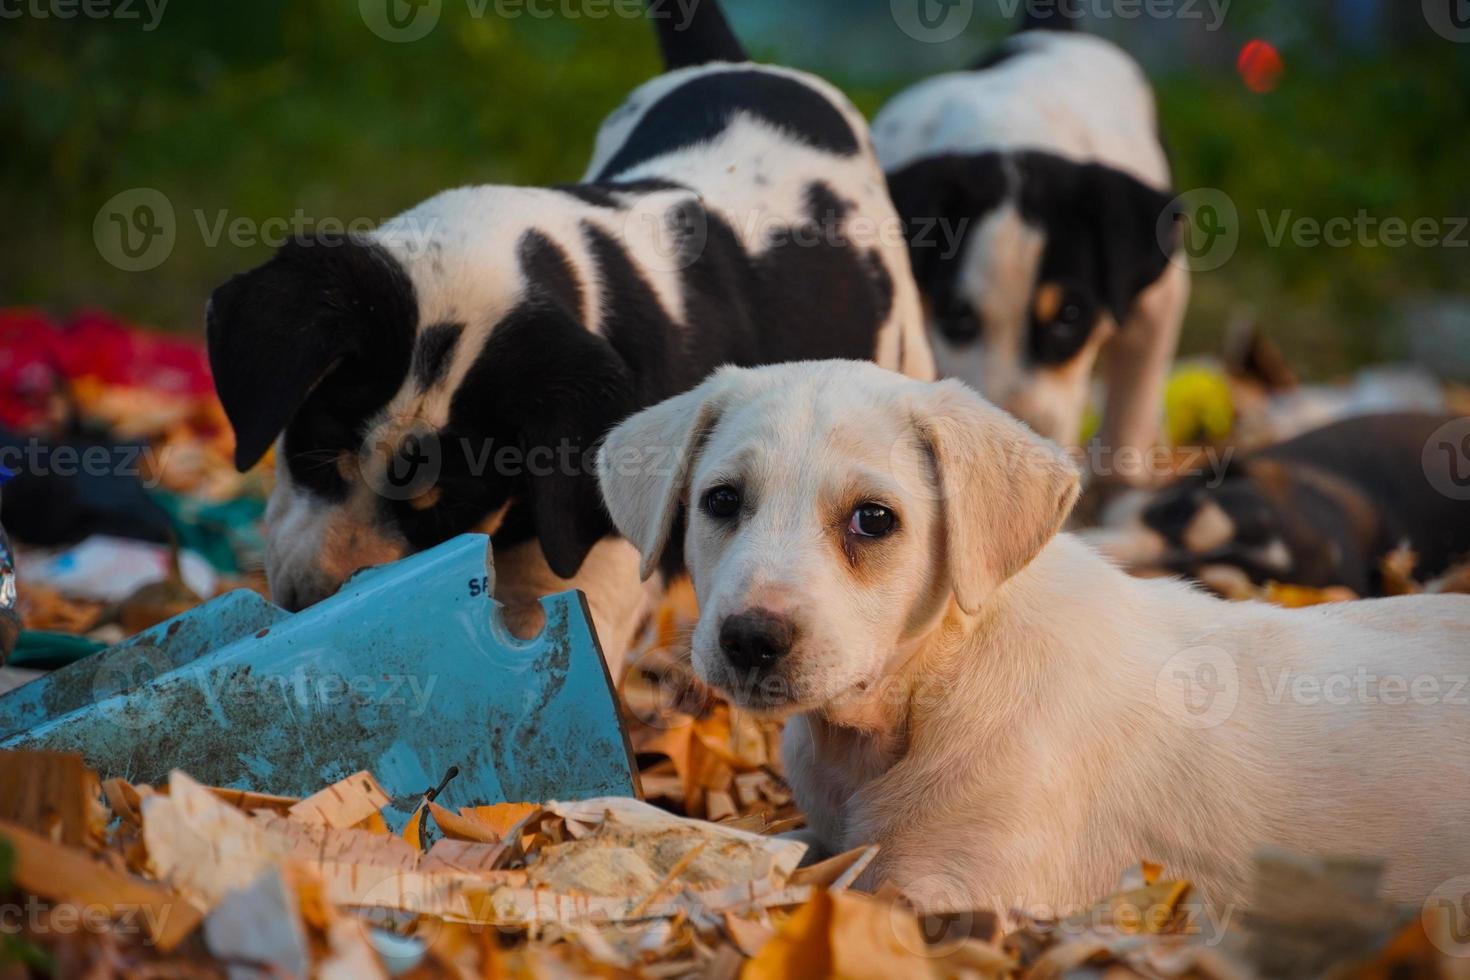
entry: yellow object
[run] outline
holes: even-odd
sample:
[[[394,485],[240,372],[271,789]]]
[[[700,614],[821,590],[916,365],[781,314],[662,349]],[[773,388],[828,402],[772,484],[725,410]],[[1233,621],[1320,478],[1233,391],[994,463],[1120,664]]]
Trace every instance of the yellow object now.
[[[1230,435],[1234,420],[1234,404],[1228,381],[1221,372],[1208,367],[1192,366],[1176,369],[1167,382],[1165,393],[1165,430],[1170,443],[1175,447],[1220,441]]]

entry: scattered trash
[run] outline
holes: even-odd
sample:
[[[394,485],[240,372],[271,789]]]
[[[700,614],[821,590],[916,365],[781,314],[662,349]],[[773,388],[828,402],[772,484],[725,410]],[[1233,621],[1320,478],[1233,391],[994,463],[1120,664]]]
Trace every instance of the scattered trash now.
[[[50,557],[27,562],[23,570],[26,581],[54,588],[67,596],[109,603],[123,602],[146,586],[168,581],[174,575],[175,561],[171,548],[129,539],[95,535],[74,547]],[[177,564],[182,583],[197,596],[213,596],[218,584],[218,576],[209,562],[193,552],[183,552],[178,555]]]
[[[0,697],[0,746],[75,750],[102,774],[159,783],[179,767],[217,786],[305,795],[327,777],[371,768],[413,795],[394,801],[387,810],[400,828],[418,806],[420,788],[432,785],[453,765],[459,769],[443,801],[463,806],[567,796],[635,795],[635,773],[609,678],[580,593],[567,593],[542,599],[548,625],[536,640],[518,640],[504,627],[486,585],[489,538],[468,534],[400,562],[360,572],[335,597],[292,615],[246,591],[231,593],[139,634],[126,642]]]

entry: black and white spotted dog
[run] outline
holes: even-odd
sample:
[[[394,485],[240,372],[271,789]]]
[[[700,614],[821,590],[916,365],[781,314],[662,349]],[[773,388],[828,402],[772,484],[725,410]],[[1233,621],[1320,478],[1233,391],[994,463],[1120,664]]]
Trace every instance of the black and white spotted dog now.
[[[276,601],[297,609],[331,594],[349,574],[475,529],[492,534],[496,563],[495,592],[522,633],[539,625],[538,596],[574,587],[584,589],[614,671],[647,603],[635,549],[616,535],[603,509],[590,459],[597,439],[629,414],[691,387],[719,365],[837,357],[869,359],[920,378],[933,372],[920,306],[900,237],[882,231],[899,227],[863,118],[834,87],[808,74],[749,63],[714,0],[705,0],[681,28],[655,14],[667,72],[640,87],[603,124],[584,183],[554,188],[483,186],[446,191],[361,237],[295,240],[264,265],[230,280],[213,293],[208,314],[208,341],[217,388],[237,437],[237,466],[246,469],[277,445],[277,484],[267,511],[269,583]]]
[[[1113,43],[1071,30],[1076,20],[1062,3],[1034,0],[1027,9],[1021,30],[973,69],[932,77],[899,94],[875,117],[874,138],[900,214],[908,225],[914,269],[926,307],[939,372],[964,379],[1047,436],[1069,446],[1078,440],[1094,365],[1099,359],[1108,388],[1100,439],[1107,449],[1151,447],[1157,437],[1162,389],[1190,292],[1186,269],[1172,262],[1171,171],[1159,136],[1152,88],[1136,63]]]

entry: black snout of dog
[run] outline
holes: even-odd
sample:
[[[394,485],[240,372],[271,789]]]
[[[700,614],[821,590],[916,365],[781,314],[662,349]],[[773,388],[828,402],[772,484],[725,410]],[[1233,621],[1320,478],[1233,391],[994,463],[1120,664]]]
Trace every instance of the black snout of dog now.
[[[797,636],[797,628],[790,619],[757,607],[726,618],[720,628],[719,640],[721,649],[735,668],[760,670],[769,668],[792,650]]]

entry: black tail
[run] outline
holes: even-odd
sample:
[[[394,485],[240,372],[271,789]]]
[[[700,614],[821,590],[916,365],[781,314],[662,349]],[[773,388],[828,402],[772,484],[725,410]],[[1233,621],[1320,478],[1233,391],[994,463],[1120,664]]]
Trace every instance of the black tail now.
[[[687,5],[666,0],[648,0],[648,11],[655,24],[666,71],[718,61],[741,62],[749,60],[748,55],[729,27],[718,0],[692,0]]]
[[[1017,31],[1043,30],[1060,31],[1073,31],[1079,28],[1082,15],[1079,0],[1025,0],[1022,21]]]

